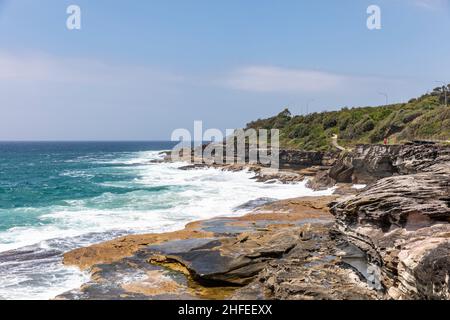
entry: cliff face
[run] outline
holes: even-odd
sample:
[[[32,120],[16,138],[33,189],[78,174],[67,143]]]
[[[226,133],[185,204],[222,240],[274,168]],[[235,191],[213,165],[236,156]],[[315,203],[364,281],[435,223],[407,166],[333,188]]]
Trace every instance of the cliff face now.
[[[434,146],[359,146],[354,153],[342,157],[330,171],[330,176],[339,181],[349,181],[367,183],[380,179],[357,194],[340,199],[330,205],[332,214],[337,218],[333,232],[336,237],[356,246],[366,254],[368,262],[380,270],[380,281],[390,297],[397,299],[450,299],[450,156],[449,148]]]
[[[380,145],[359,145],[351,152],[341,155],[329,172],[329,177],[337,182],[350,183],[360,183],[365,184],[372,183],[380,179],[391,176],[417,173],[422,171],[434,164],[448,162],[450,161],[450,148],[437,145],[394,145],[390,146]]]
[[[338,154],[337,152],[306,151],[300,150],[280,150],[279,156],[280,166],[282,168],[301,168],[315,166],[328,166],[333,165],[335,161]]]

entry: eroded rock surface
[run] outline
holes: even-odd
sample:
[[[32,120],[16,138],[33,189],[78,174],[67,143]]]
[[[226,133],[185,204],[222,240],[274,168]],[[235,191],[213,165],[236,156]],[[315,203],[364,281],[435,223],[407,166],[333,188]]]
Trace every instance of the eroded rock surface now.
[[[435,145],[359,145],[353,151],[342,154],[330,170],[328,176],[337,182],[372,183],[383,178],[395,175],[401,175],[418,173],[431,166],[440,163],[450,162],[450,147]]]
[[[266,231],[243,233],[238,236],[224,238],[209,242],[203,246],[187,251],[173,253],[162,256],[160,254],[150,259],[151,262],[162,263],[178,263],[187,268],[194,279],[200,283],[206,285],[243,285],[247,284],[266,266],[269,261],[281,258],[297,245],[301,231],[297,228],[287,228],[276,226],[269,226]]]
[[[329,237],[329,225],[308,225],[299,230],[299,243],[280,259],[270,261],[267,265],[250,284],[236,291],[231,298],[236,300],[255,299],[305,300],[330,299],[338,300],[343,299],[347,300],[354,299],[378,299],[383,296],[382,292],[375,290],[369,286],[363,276],[342,259],[344,253],[340,251],[338,243]]]
[[[283,170],[275,171],[262,166],[214,165],[226,170],[253,170],[259,181],[269,182],[274,179],[288,183],[315,176],[308,184],[318,190],[336,185],[336,192],[344,196],[302,198],[271,202],[271,199],[255,199],[243,205],[241,209],[255,208],[252,213],[241,217],[219,218],[191,223],[183,230],[171,233],[129,236],[67,253],[64,262],[91,271],[92,280],[80,289],[64,294],[61,298],[94,299],[98,298],[149,299],[366,299],[449,299],[450,255],[450,148],[434,145],[418,146],[414,145],[400,146],[362,145],[349,153],[345,152],[339,156],[323,153],[283,153]],[[368,184],[363,190],[356,190],[349,183]],[[181,168],[187,170],[204,168],[202,164]]]
[[[345,261],[336,241],[330,237],[329,230],[333,221],[326,205],[336,197],[306,197],[275,202],[258,207],[253,213],[241,217],[212,219],[191,224],[183,231],[168,234],[124,237],[116,240],[66,253],[65,263],[89,269],[92,280],[79,289],[68,292],[57,298],[64,299],[256,299],[336,299],[369,299],[378,297],[380,293],[369,288],[360,273]],[[190,238],[191,233],[197,236]]]
[[[355,195],[341,199],[331,205],[331,211],[336,218],[335,229],[337,236],[357,246],[367,254],[368,261],[381,269],[381,283],[393,299],[449,299],[450,253],[450,162],[443,162],[423,168],[423,161],[410,161],[407,165],[405,161],[401,162],[407,170],[415,171],[420,166],[420,173],[391,177],[382,179]]]

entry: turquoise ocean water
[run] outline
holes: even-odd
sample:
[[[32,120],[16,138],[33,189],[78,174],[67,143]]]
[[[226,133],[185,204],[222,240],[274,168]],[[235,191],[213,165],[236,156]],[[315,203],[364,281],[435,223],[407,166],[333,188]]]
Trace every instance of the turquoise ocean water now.
[[[165,142],[0,142],[0,299],[47,299],[79,286],[89,278],[77,269],[64,267],[61,262],[62,253],[75,248],[114,238],[125,234],[169,231],[182,228],[187,222],[222,215],[242,214],[246,211],[234,209],[248,201],[261,198],[283,199],[298,196],[328,193],[314,193],[302,184],[291,185],[259,183],[251,179],[252,174],[248,172],[225,172],[215,169],[205,169],[189,171],[179,170],[183,163],[160,163],[161,151],[171,149],[175,143]]]

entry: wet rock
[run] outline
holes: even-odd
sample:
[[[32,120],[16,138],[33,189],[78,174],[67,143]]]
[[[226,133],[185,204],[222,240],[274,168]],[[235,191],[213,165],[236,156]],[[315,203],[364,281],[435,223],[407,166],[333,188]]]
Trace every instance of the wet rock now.
[[[151,244],[157,244],[173,240],[193,239],[202,238],[210,238],[215,236],[210,232],[199,231],[195,222],[187,225],[185,229],[173,232],[158,234],[132,235],[122,237],[109,241],[82,248],[76,249],[68,252],[64,254],[63,261],[65,265],[78,267],[81,269],[86,270],[98,264],[112,263],[131,256],[140,249]]]
[[[209,167],[207,166],[209,165],[200,163],[201,164],[193,164],[179,167],[179,168],[177,169],[186,171],[190,170],[203,169]]]
[[[299,240],[300,235],[298,228],[288,229],[284,228],[280,230],[274,229],[266,232],[244,233],[237,237],[225,238],[186,252],[175,253],[168,255],[163,259],[158,255],[158,263],[171,262],[176,262],[186,267],[196,281],[205,285],[243,285],[249,283],[266,265],[268,261],[280,258],[294,247]]]
[[[78,289],[67,292],[58,296],[57,299],[85,300],[168,300],[217,299],[223,299],[229,296],[236,288],[230,286],[224,287],[218,286],[210,288],[201,286],[190,277],[189,272],[181,265],[174,264],[148,263],[151,257],[155,257],[156,253],[160,251],[170,252],[175,249],[188,251],[212,241],[212,239],[187,239],[170,241],[161,244],[143,247],[128,257],[109,263],[95,265],[91,270],[91,280]]]
[[[261,206],[264,205],[272,203],[276,201],[276,199],[272,198],[262,197],[264,198],[258,198],[247,202],[234,208],[233,207],[233,211],[249,210],[249,211],[256,208]]]
[[[325,190],[332,187],[336,184],[336,180],[332,179],[328,171],[318,171],[312,180],[311,178],[307,183],[307,187],[317,191],[320,190]]]

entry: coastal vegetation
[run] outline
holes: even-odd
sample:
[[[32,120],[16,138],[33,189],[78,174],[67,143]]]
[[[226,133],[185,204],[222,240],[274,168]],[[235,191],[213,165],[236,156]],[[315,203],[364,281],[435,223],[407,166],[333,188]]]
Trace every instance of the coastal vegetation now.
[[[414,140],[431,140],[448,141],[450,137],[450,107],[446,105],[446,96],[450,91],[450,86],[436,88],[430,93],[425,94],[418,98],[412,99],[406,103],[401,103],[371,107],[365,107],[343,108],[338,111],[317,112],[306,115],[292,115],[289,110],[285,109],[276,116],[265,119],[260,119],[247,124],[247,129],[280,129],[280,143],[283,148],[311,150],[327,150],[333,148],[330,142],[333,135],[337,135],[339,139],[339,144],[348,147],[358,144],[367,143],[402,143]]]

